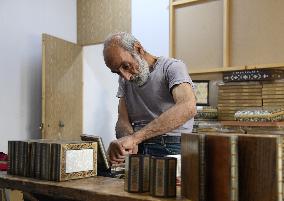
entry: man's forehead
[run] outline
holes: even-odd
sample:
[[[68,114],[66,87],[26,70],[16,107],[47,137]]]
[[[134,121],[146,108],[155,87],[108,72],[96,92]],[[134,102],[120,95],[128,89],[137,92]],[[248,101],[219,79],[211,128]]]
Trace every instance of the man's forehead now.
[[[120,66],[121,63],[123,59],[123,55],[125,52],[125,50],[120,47],[116,46],[110,46],[112,47],[108,47],[106,50],[105,58],[106,64],[109,67],[116,67]]]
[[[105,55],[106,64],[108,67],[117,66],[121,61],[120,54],[120,50],[117,48],[108,48]]]

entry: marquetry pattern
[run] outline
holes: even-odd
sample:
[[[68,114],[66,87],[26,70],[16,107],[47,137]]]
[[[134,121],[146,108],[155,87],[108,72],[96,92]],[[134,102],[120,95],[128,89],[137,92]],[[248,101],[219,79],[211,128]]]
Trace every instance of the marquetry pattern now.
[[[282,135],[269,135],[263,134],[259,135],[243,134],[222,134],[216,133],[214,134],[182,134],[182,142],[181,146],[182,156],[181,176],[182,180],[182,195],[187,198],[193,201],[246,201],[282,201],[283,197],[283,165],[284,143]]]
[[[263,85],[262,92],[263,106],[284,106],[284,82],[275,82],[273,83],[264,83]]]
[[[219,86],[218,103],[218,119],[224,121],[228,121],[235,120],[234,114],[238,111],[247,109],[252,108],[260,108],[262,107],[267,108],[284,107],[284,82],[275,81],[273,82],[239,82],[234,84],[230,83]]]
[[[219,86],[218,101],[218,119],[221,120],[235,120],[234,115],[236,111],[243,110],[248,108],[261,107],[262,105],[262,86],[260,82],[248,83],[250,82],[241,82],[237,84],[226,84]]]

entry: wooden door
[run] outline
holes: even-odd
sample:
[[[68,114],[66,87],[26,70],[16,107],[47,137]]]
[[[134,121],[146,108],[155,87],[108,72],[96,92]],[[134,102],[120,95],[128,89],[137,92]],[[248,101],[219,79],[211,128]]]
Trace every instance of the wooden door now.
[[[42,138],[51,139],[66,139],[73,140],[80,139],[80,134],[82,134],[83,120],[82,112],[83,86],[83,77],[82,70],[83,66],[82,51],[82,47],[78,45],[43,33],[42,50],[42,121],[43,125],[42,134]]]

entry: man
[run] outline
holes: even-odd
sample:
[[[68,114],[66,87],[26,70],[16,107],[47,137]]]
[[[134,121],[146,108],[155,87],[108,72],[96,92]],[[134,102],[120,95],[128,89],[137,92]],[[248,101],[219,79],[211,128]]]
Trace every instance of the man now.
[[[116,137],[118,138],[110,143],[108,152],[110,163],[115,164],[120,163],[124,161],[126,154],[133,153],[137,153],[137,147],[139,144],[139,153],[160,156],[180,153],[180,133],[190,133],[193,125],[193,118],[196,113],[196,104],[191,79],[188,74],[186,65],[181,61],[174,59],[162,57],[156,57],[147,52],[142,46],[139,41],[130,34],[122,32],[110,36],[105,40],[103,53],[105,62],[110,71],[119,75],[119,88],[116,96],[120,98],[118,109],[118,120],[116,126]]]

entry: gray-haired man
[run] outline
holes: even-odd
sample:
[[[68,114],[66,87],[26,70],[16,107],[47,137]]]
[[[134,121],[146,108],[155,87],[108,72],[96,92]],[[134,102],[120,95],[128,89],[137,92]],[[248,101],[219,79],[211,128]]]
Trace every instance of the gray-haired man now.
[[[145,51],[139,41],[130,34],[122,32],[111,35],[105,40],[103,53],[106,65],[112,72],[120,75],[119,82],[119,88],[116,96],[120,98],[118,109],[118,120],[116,126],[116,134],[117,140],[112,141],[109,146],[108,153],[110,162],[113,164],[119,163],[124,161],[126,154],[137,152],[137,147],[139,144],[139,153],[149,154],[159,156],[174,154],[180,154],[180,133],[190,133],[193,125],[193,118],[196,113],[196,104],[192,86],[192,81],[188,74],[186,65],[182,62],[176,59],[161,57],[156,57]]]

